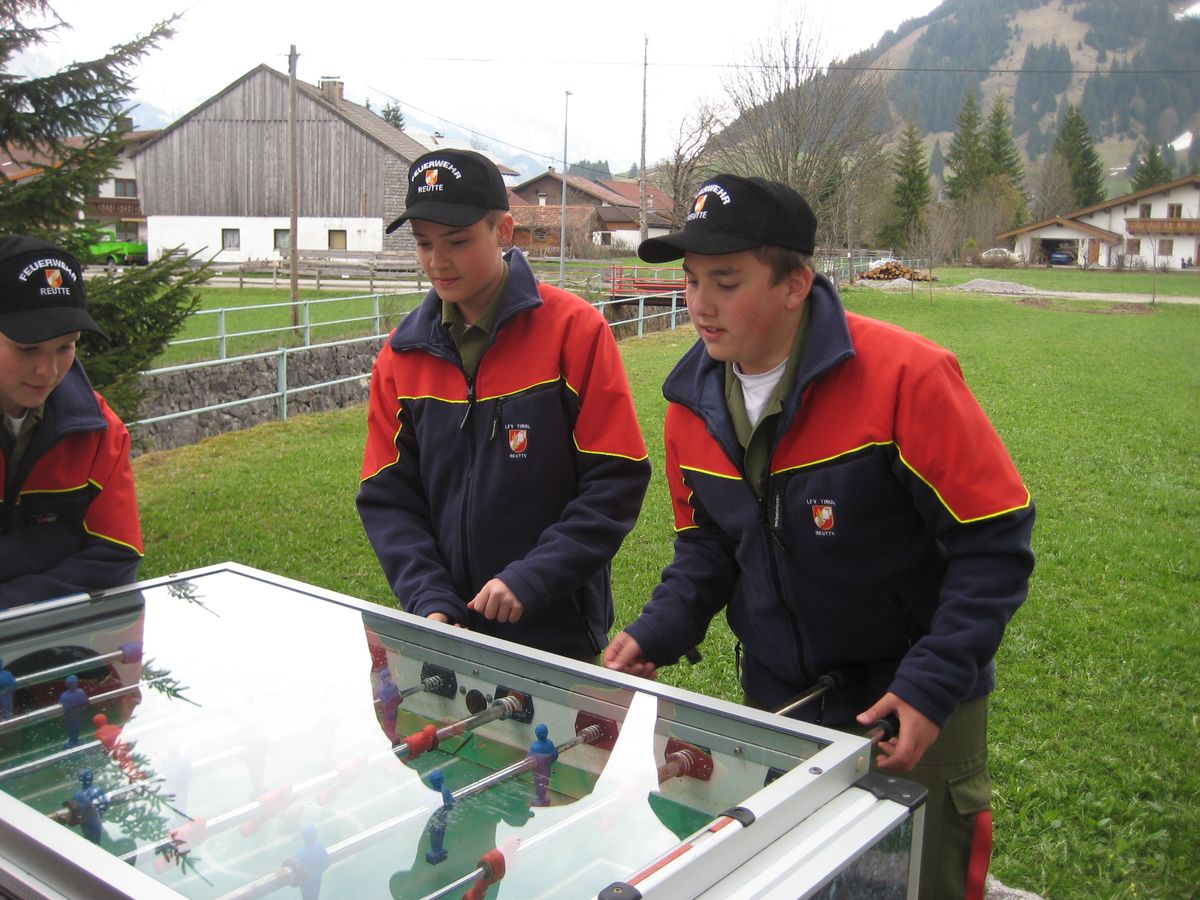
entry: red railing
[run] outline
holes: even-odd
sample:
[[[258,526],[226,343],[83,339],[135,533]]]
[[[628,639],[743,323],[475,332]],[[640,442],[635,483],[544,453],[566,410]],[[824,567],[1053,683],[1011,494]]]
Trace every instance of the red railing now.
[[[624,295],[631,296],[685,290],[685,284],[682,270],[676,267],[667,268],[613,265],[610,270],[611,293],[615,296]]]

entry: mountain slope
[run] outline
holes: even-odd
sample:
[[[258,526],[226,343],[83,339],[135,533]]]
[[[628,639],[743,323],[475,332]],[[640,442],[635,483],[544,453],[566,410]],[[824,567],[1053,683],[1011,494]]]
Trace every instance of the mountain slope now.
[[[926,16],[908,21],[850,62],[894,69],[890,87],[891,112],[897,120],[914,120],[931,141],[952,132],[966,90],[978,90],[985,110],[1000,91],[1012,102],[1014,132],[1028,160],[1036,160],[1050,148],[1068,103],[1081,105],[1103,159],[1112,168],[1124,167],[1139,145],[1151,141],[1164,145],[1200,125],[1200,19],[1179,15],[1195,2],[1149,0],[947,0]],[[1197,159],[1199,140],[1172,161],[1182,169]]]

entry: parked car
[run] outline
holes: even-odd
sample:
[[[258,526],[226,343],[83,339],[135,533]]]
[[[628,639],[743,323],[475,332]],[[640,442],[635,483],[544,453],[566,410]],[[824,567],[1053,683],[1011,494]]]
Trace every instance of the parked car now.
[[[120,265],[138,264],[143,265],[148,262],[148,245],[143,242],[118,240],[114,232],[104,230],[104,238],[88,246],[88,263]]]
[[[999,247],[995,247],[982,252],[981,257],[984,260],[1007,261],[1016,263],[1020,261],[1019,255],[1013,251],[1006,248]]]
[[[1050,253],[1048,262],[1052,265],[1069,265],[1074,263],[1075,259],[1074,254],[1069,251],[1060,249]]]

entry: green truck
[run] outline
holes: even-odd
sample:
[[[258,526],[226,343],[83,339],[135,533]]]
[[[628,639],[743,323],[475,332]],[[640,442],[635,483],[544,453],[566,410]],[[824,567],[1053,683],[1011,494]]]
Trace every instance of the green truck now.
[[[147,244],[143,242],[118,240],[114,232],[105,230],[103,239],[88,246],[88,262],[95,264],[128,265],[132,264],[145,265],[148,260],[148,251]]]

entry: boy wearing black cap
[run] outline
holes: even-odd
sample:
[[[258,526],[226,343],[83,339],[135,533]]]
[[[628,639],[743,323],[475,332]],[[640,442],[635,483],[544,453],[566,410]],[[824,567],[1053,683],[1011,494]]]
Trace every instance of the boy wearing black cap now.
[[[90,592],[135,581],[142,553],[142,537],[129,457],[130,439],[124,424],[92,388],[75,356],[75,344],[82,330],[104,335],[88,312],[81,267],[73,256],[42,240],[21,236],[0,238],[0,404],[3,414],[0,434],[0,610],[78,592]]]
[[[900,734],[879,746],[878,767],[903,772],[928,787],[921,897],[981,897],[991,845],[990,782],[986,762],[986,698],[995,685],[993,658],[1008,621],[1027,594],[1034,506],[1004,446],[971,393],[953,354],[907,331],[845,311],[833,286],[810,268],[817,222],[805,199],[784,184],[719,174],[700,190],[682,231],[643,242],[638,255],[651,264],[684,257],[688,310],[700,338],[667,378],[666,457],[676,525],[675,557],[639,618],[614,639],[604,657],[608,667],[650,677],[702,641],[709,622],[723,608],[740,646],[740,674],[747,704],[774,710],[822,683],[834,688],[793,714],[831,727],[852,729],[895,714]]]
[[[395,329],[374,365],[362,478],[357,503],[362,522],[394,592],[408,612],[581,659],[598,659],[614,619],[609,563],[637,517],[649,477],[649,465],[621,358],[604,317],[579,297],[537,281],[520,250],[500,251],[512,243],[513,221],[502,176],[488,158],[470,151],[441,150],[419,157],[410,168],[406,210],[387,230],[411,221],[421,264],[433,287],[423,303]]]

